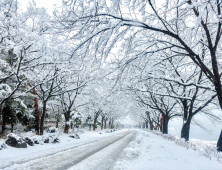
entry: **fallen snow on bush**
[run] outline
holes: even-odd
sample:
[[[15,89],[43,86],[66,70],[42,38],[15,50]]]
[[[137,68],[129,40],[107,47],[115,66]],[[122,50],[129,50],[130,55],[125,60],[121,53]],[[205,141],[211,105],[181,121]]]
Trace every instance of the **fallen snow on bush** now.
[[[4,149],[8,148],[7,147],[4,140],[0,139],[0,150]]]

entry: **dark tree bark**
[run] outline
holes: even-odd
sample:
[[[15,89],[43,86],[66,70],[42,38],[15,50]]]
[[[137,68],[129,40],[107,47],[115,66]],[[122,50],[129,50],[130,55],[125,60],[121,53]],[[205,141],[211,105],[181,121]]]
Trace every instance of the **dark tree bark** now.
[[[39,113],[38,104],[38,100],[36,96],[33,100],[34,100],[35,115],[35,130],[39,135]],[[31,92],[33,94],[37,96],[37,93],[35,88],[33,88]],[[28,84],[31,88],[33,86],[28,82]]]
[[[153,126],[152,122],[149,121],[150,125],[150,130],[153,130]]]
[[[105,126],[104,124],[104,129],[108,128],[106,127],[107,119],[108,118],[105,118],[104,120]]]
[[[109,129],[111,129],[111,121],[109,119]]]
[[[97,118],[94,118],[93,129],[95,132],[96,126]]]
[[[146,125],[146,129],[148,129],[148,121],[146,119],[145,123]]]
[[[44,124],[44,120],[46,111],[46,102],[43,102],[43,109],[41,117],[40,131],[40,135],[44,135],[43,134],[44,126],[43,128]]]
[[[218,79],[218,83],[215,83],[215,89],[217,93],[218,99],[221,109],[222,109],[222,94],[221,83]],[[221,152],[222,152],[222,129],[219,137],[219,138],[217,142],[217,147],[218,149],[217,150]]]
[[[222,148],[221,150],[222,146],[222,131],[221,129],[220,137],[217,143],[217,151],[218,151],[222,152]]]
[[[39,115],[38,102],[37,97],[34,98],[34,104],[35,102],[34,106],[35,110],[35,130],[39,135]]]
[[[13,129],[14,125],[15,124],[11,123],[11,133],[13,133]]]
[[[94,117],[93,130],[97,129],[96,128],[96,126],[97,120],[99,116],[102,111],[100,108],[99,110],[95,112]]]
[[[181,138],[184,138],[186,140],[184,141],[189,141],[189,135],[190,129],[190,125],[192,117],[193,116],[189,117],[188,118],[186,122],[185,124],[184,122],[184,124],[181,131]]]
[[[164,116],[163,129],[163,134],[168,134],[168,126],[169,118],[166,116]]]
[[[67,122],[68,122],[68,119],[66,119],[64,131],[64,133],[67,133],[68,134],[70,126]]]
[[[114,127],[114,120],[111,120],[111,129],[115,128]]]
[[[70,118],[70,113],[72,112],[69,111],[64,114],[65,116],[65,124],[64,133],[67,133],[68,134],[70,126],[68,122],[69,122]]]
[[[103,130],[104,123],[105,117],[106,116],[102,116],[101,125],[101,130]]]
[[[5,128],[6,123],[4,119],[3,118],[2,130],[2,134],[4,134]]]

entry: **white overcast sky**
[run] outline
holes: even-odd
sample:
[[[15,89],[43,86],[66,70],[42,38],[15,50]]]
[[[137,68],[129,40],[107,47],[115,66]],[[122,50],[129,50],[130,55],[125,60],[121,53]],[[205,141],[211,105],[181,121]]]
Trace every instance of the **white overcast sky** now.
[[[62,0],[35,0],[37,8],[38,7],[42,7],[46,8],[49,13],[50,13],[52,12],[54,7],[60,7],[62,4]],[[27,5],[30,0],[18,0],[18,1],[23,9],[26,8]]]

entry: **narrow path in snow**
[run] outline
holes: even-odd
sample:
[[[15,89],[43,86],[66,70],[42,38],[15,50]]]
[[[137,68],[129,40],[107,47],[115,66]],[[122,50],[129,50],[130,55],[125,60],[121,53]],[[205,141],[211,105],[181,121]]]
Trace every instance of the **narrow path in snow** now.
[[[63,169],[67,169],[71,167],[89,157],[105,148],[114,144],[118,141],[121,141],[125,139],[125,138],[130,139],[129,142],[132,140],[132,134],[134,137],[134,132],[133,134],[131,130],[130,132],[125,132],[98,140],[85,144],[78,146],[53,154],[48,155],[34,160],[30,160],[25,162],[18,162],[13,165],[9,167],[5,167],[4,169],[11,169],[9,170],[17,169],[15,170],[24,169],[52,169],[56,169],[60,170]]]

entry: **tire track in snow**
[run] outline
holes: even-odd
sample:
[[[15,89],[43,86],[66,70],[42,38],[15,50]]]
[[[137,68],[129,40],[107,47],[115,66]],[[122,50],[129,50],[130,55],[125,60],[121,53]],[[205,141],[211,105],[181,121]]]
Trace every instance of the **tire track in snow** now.
[[[107,168],[107,165],[111,166],[112,164],[122,151],[127,145],[134,137],[134,133],[130,132],[131,133],[129,133],[114,140],[110,142],[105,144],[98,148],[94,150],[93,150],[82,157],[81,157],[73,162],[62,167],[55,169],[58,170],[62,170],[70,168],[76,170],[77,168],[72,166],[82,162],[83,161],[88,161],[88,158],[92,156],[92,157],[96,157],[93,155],[97,154],[101,155],[101,153],[100,152],[110,146],[111,148],[114,143],[121,141],[121,143],[118,143],[118,147],[108,156],[104,157],[104,153],[101,160],[100,158],[100,160],[102,163],[102,167],[100,162],[96,164],[94,168],[89,168],[95,170],[96,169],[101,170],[104,164],[105,164]],[[113,159],[107,159],[110,155]],[[126,138],[123,143],[122,140],[124,138],[125,138],[126,136]],[[128,142],[125,142],[126,141]]]
[[[134,140],[137,134],[138,133],[134,132],[127,135],[125,136],[119,140],[106,147],[93,155],[92,155],[81,162],[70,168],[67,170],[83,170],[81,169],[88,170],[109,170],[114,168],[112,167],[116,164],[115,163],[123,151],[128,145],[130,142]]]

